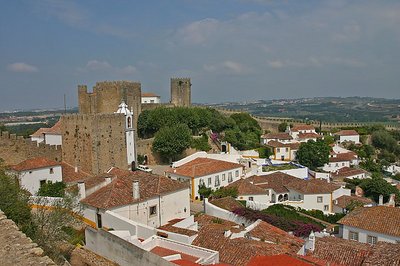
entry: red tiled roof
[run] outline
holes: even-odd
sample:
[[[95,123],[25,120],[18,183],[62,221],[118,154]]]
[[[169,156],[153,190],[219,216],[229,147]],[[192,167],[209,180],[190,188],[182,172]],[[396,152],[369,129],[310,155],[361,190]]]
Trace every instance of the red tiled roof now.
[[[238,208],[243,208],[244,206],[238,202],[238,201],[233,198],[229,196],[230,197],[227,197],[216,199],[211,200],[210,203],[220,208],[230,211],[232,211]]]
[[[143,93],[142,92],[141,97],[160,97],[160,96],[150,92],[148,93]]]
[[[182,259],[178,259],[180,260],[176,260],[170,261],[173,263],[177,265],[184,266],[198,266],[202,265],[191,261],[190,261]]]
[[[400,244],[396,244],[383,242],[378,242],[378,243],[371,247],[372,251],[372,254],[371,254],[367,257],[363,263],[363,265],[368,266],[374,266],[378,265],[383,266],[383,265],[388,266],[400,266]]]
[[[355,266],[361,266],[364,260],[371,252],[371,246],[367,244],[357,242],[334,237],[323,237],[321,238],[317,237],[315,244],[315,249],[309,256],[320,259],[325,260],[330,263],[326,265],[338,265]]]
[[[260,137],[267,139],[274,139],[287,140],[291,140],[293,139],[292,136],[291,136],[287,133],[269,133],[264,135],[263,135]]]
[[[33,170],[34,169],[46,168],[54,166],[58,166],[62,165],[60,163],[53,160],[48,159],[44,157],[35,157],[37,158],[28,159],[16,165],[10,167],[12,170],[20,172],[21,171]]]
[[[365,170],[358,168],[343,167],[343,168],[338,169],[337,172],[332,173],[332,177],[337,178],[344,178],[356,175],[364,174],[368,173]]]
[[[75,172],[75,167],[65,162],[61,162],[62,170],[62,176],[63,182],[68,183],[73,183],[77,182],[82,181],[90,177],[91,177],[91,175],[79,169],[77,170],[79,171]]]
[[[351,161],[357,159],[357,154],[356,154],[353,152],[348,152],[344,153],[336,153],[336,157],[331,157],[329,158],[329,162],[336,162]]]
[[[298,150],[299,146],[300,148],[301,143],[297,142],[293,143],[282,143],[278,141],[277,141],[272,140],[268,142],[267,145],[275,148],[284,147],[289,147],[293,150]]]
[[[198,232],[193,230],[182,228],[174,226],[177,222],[181,221],[183,219],[174,219],[176,220],[169,221],[168,224],[162,226],[158,228],[158,229],[170,232],[177,233],[182,235],[191,236],[198,234]]]
[[[61,120],[59,120],[55,125],[47,130],[48,131],[43,133],[47,134],[59,134],[63,133],[61,131]]]
[[[32,137],[39,137],[43,135],[49,128],[39,128],[37,131],[30,135]]]
[[[266,189],[272,189],[277,193],[285,193],[289,192],[285,185],[291,182],[295,182],[299,179],[295,177],[281,172],[276,172],[268,175],[258,176],[252,176],[248,178],[247,179],[255,185],[261,188]]]
[[[248,266],[300,266],[306,266],[315,265],[315,264],[307,262],[306,262],[302,259],[284,254],[279,254],[281,255],[265,256],[258,256],[251,258],[251,259],[247,265]]]
[[[350,204],[353,202],[358,202],[364,204],[370,204],[374,202],[374,201],[368,198],[363,197],[353,196],[344,195],[338,198],[334,201],[336,206],[337,206],[344,209],[345,208]]]
[[[336,133],[335,134],[335,135],[344,136],[350,136],[359,135],[357,131],[353,130],[344,130],[340,131]]]
[[[181,176],[192,177],[199,177],[224,171],[231,170],[244,167],[241,164],[212,159],[206,158],[197,158],[179,167],[171,169],[167,172],[176,174]]]
[[[400,237],[400,208],[391,207],[383,206],[377,206],[373,207],[361,207],[357,208],[338,221],[338,223],[345,225],[379,233],[393,236]]]
[[[140,171],[136,171],[126,175],[114,177],[111,183],[99,189],[81,201],[83,203],[98,208],[106,209],[114,207],[126,205],[138,202],[161,195],[163,194],[188,188],[187,184],[167,178],[167,177],[155,175]],[[140,199],[133,199],[133,180],[139,180],[139,185]],[[126,172],[123,169],[122,172]]]
[[[266,195],[267,193],[265,190],[251,183],[250,182],[249,180],[245,179],[240,179],[226,186],[226,188],[237,188],[238,194],[239,195]]]
[[[298,136],[299,139],[305,139],[318,138],[322,138],[322,136],[316,133],[299,133]]]
[[[323,180],[316,179],[304,180],[298,179],[298,181],[289,183],[286,186],[287,188],[295,190],[304,194],[324,194],[331,193],[335,190],[341,187],[337,185],[332,183],[328,183],[327,181]]]
[[[301,247],[297,238],[288,234],[285,234],[293,241],[290,245],[288,242],[281,240],[285,237],[277,233],[276,237],[280,240],[271,243],[266,241],[261,241],[254,239],[249,239],[240,237],[232,239],[224,236],[224,232],[228,230],[232,232],[236,230],[238,225],[221,219],[222,223],[208,222],[216,218],[212,217],[204,220],[202,216],[196,217],[200,227],[199,234],[193,242],[192,244],[198,246],[218,251],[219,253],[220,262],[231,264],[237,266],[247,265],[250,259],[255,256],[266,255],[291,254],[296,254]],[[274,234],[272,231],[270,235]]]
[[[199,258],[185,253],[169,249],[162,247],[157,246],[150,250],[150,252],[162,257],[167,256],[178,254],[180,254],[182,259],[187,261],[196,262],[198,259]]]
[[[306,130],[315,130],[315,127],[311,125],[299,124],[300,125],[296,125],[292,128],[291,129],[292,132],[296,132]]]

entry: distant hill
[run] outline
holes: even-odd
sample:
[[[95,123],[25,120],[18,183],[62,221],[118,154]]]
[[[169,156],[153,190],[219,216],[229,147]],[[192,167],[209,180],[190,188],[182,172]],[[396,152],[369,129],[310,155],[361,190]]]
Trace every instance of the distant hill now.
[[[344,98],[338,97],[319,97],[317,98],[283,99],[273,100],[261,100],[250,102],[232,102],[216,104],[204,104],[210,107],[245,111],[257,116],[276,117],[284,117],[307,120],[321,120],[327,122],[389,122],[400,123],[400,99],[388,99],[364,97],[348,97]]]

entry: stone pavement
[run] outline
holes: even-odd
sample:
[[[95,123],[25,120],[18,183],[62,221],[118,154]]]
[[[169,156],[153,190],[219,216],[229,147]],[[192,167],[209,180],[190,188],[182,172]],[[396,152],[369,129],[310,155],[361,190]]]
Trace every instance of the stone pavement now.
[[[23,266],[28,265],[57,265],[48,257],[43,255],[44,251],[35,243],[23,233],[20,231],[14,222],[6,217],[4,213],[0,209],[0,265],[5,266],[14,266],[19,265]]]

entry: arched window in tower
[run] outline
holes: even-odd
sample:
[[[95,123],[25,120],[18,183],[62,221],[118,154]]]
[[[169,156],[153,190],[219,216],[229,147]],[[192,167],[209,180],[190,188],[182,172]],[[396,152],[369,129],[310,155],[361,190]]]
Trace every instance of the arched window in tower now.
[[[131,128],[131,117],[128,117],[127,122],[128,129],[129,128]]]

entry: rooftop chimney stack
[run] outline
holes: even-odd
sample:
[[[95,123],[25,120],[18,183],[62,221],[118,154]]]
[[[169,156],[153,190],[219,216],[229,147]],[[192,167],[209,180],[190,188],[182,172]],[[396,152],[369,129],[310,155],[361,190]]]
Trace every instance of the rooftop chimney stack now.
[[[383,194],[379,195],[379,201],[378,205],[381,206],[383,205],[383,195],[381,195]]]
[[[78,166],[76,164],[74,168],[75,173],[79,172],[78,171]]]
[[[388,204],[389,207],[395,207],[395,194],[390,194],[390,198]]]
[[[110,184],[112,180],[112,177],[107,176],[106,178],[105,176],[105,179],[106,185]]]
[[[80,200],[85,198],[86,197],[86,193],[85,184],[82,180],[81,182],[78,182],[79,198]]]
[[[139,199],[140,197],[139,186],[139,182],[138,180],[134,180],[133,183],[133,199]]]

